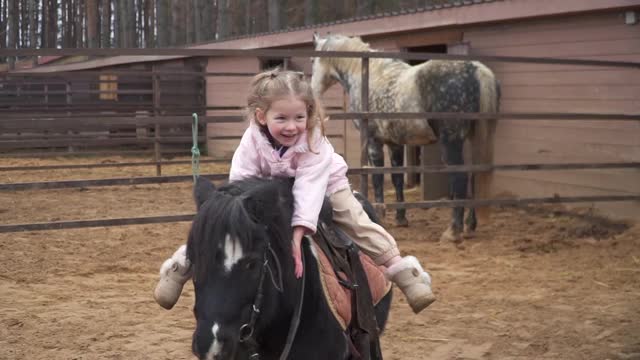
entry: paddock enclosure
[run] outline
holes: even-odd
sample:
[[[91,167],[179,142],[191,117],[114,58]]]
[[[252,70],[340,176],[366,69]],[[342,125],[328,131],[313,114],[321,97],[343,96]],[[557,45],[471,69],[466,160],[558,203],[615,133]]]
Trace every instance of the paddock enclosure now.
[[[387,211],[384,222],[404,253],[417,256],[430,272],[438,301],[416,317],[400,295],[396,293],[382,347],[386,359],[640,359],[640,90],[640,47],[637,16],[640,4],[632,0],[498,1],[481,0],[440,8],[247,37],[181,49],[0,49],[0,56],[93,56],[89,61],[0,72],[0,359],[189,359],[193,327],[193,289],[190,283],[174,310],[164,311],[151,297],[161,262],[186,240],[194,207],[191,192],[192,167],[189,150],[195,140],[203,151],[199,172],[219,183],[226,178],[231,153],[244,127],[241,109],[249,76],[273,64],[309,73],[310,42],[314,31],[361,35],[381,52],[351,55],[362,59],[363,79],[369,76],[366,64],[376,55],[416,62],[437,58],[481,60],[495,71],[503,89],[500,114],[463,114],[470,119],[499,117],[492,164],[443,168],[435,148],[407,148],[407,166],[395,170],[367,168],[362,160],[362,137],[347,120],[417,116],[409,113],[390,114],[344,113],[346,96],[334,87],[324,99],[331,115],[327,134],[337,150],[348,160],[353,188],[370,193],[369,174],[402,171],[413,188],[406,191],[407,203],[393,203],[391,192],[385,193],[386,209],[408,208],[409,228],[394,227],[392,211]],[[491,218],[481,218],[476,235],[457,244],[437,241],[454,202],[444,200],[443,176],[452,171],[471,171],[489,174],[488,196],[470,205],[492,205]],[[198,137],[192,137],[191,113],[199,113]],[[363,104],[367,103],[367,86],[363,86]]]
[[[568,212],[553,204],[523,208],[495,208],[490,225],[479,228],[476,238],[466,239],[461,247],[437,242],[442,222],[448,218],[448,209],[415,209],[408,211],[411,228],[389,228],[404,252],[415,254],[431,272],[438,301],[416,317],[399,295],[395,297],[387,332],[382,338],[385,359],[634,359],[640,352],[640,276],[640,226],[602,219],[587,208]],[[194,321],[191,309],[194,299],[190,283],[175,309],[165,312],[151,299],[160,262],[186,240],[189,222],[11,233],[0,235],[0,359],[190,359],[190,344]],[[4,223],[17,223],[157,215],[193,212],[190,183],[0,192],[0,216]],[[117,168],[2,172],[0,182],[154,175],[154,167]],[[86,163],[88,159],[37,159],[3,158],[10,166]],[[190,165],[162,167],[167,175],[190,173]],[[96,163],[140,161],[144,159],[113,157],[92,158]],[[202,165],[203,172],[226,171],[225,165]],[[416,189],[407,196],[418,197]],[[385,223],[394,224],[390,215]]]

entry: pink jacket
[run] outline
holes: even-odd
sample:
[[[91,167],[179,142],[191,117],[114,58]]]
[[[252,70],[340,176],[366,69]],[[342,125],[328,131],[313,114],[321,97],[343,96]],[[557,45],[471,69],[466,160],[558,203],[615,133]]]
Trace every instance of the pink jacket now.
[[[288,149],[282,157],[256,125],[251,123],[243,135],[240,143],[233,156],[230,173],[230,182],[251,177],[294,177],[295,181],[293,186],[294,208],[292,226],[303,226],[315,233],[319,214],[325,195],[330,195],[338,191],[350,187],[346,174],[348,168],[346,163],[342,157],[334,152],[334,148],[326,138],[320,136],[319,131],[314,132],[311,151],[307,143],[307,131],[300,137],[294,146]]]

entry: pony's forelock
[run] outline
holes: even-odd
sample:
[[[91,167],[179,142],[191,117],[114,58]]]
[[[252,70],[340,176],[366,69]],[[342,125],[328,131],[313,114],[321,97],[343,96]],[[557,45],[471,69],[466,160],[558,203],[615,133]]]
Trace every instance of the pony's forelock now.
[[[292,213],[292,200],[287,199],[287,204],[277,200],[274,202],[273,198],[280,199],[287,184],[281,181],[250,179],[228,185],[215,192],[211,198],[200,208],[193,222],[188,239],[187,256],[194,267],[194,281],[199,282],[206,282],[208,275],[224,266],[225,239],[231,238],[239,244],[244,254],[254,252],[263,249],[266,244],[260,242],[266,236],[270,237],[271,246],[290,254],[290,240],[291,234],[290,221]],[[262,212],[265,217],[257,220],[255,211]]]

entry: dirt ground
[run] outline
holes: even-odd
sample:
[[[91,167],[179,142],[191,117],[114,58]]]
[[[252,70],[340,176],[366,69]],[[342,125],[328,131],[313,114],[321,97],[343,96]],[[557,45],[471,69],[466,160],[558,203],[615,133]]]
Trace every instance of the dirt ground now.
[[[410,228],[388,227],[404,253],[416,255],[431,272],[438,301],[420,315],[414,316],[399,294],[395,297],[389,323],[382,341],[385,359],[640,359],[640,225],[606,220],[586,209],[566,211],[556,205],[524,208],[494,208],[489,222],[480,225],[477,235],[458,246],[437,242],[448,218],[448,209],[409,210]],[[152,293],[160,263],[186,240],[189,223],[166,224],[0,234],[0,359],[190,359],[190,336],[195,323],[191,310],[194,298],[190,283],[175,309],[166,312],[153,302]],[[179,214],[193,212],[190,183],[175,184],[9,192],[0,192],[0,225],[82,219]],[[146,168],[0,172],[0,183],[154,175],[154,167]],[[32,164],[80,163],[132,161],[136,159],[111,157],[75,159],[0,159],[1,166]],[[165,174],[191,174],[190,166],[165,167]],[[202,172],[225,171],[208,164],[202,166]],[[390,225],[393,214],[386,215]]]

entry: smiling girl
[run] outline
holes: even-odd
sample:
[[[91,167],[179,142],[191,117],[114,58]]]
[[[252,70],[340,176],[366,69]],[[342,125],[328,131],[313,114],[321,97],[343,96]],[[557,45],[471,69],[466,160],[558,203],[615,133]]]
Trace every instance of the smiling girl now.
[[[330,198],[333,209],[333,219],[375,263],[387,267],[386,274],[403,292],[414,312],[418,313],[434,301],[429,274],[423,270],[417,259],[413,256],[401,257],[395,240],[385,229],[371,220],[352,193],[346,173],[348,168],[343,158],[336,153],[324,134],[324,113],[309,84],[301,73],[276,69],[258,74],[253,79],[247,102],[249,124],[233,157],[230,172],[230,182],[251,177],[286,177],[295,179],[293,187],[294,205],[293,217],[291,221],[295,275],[300,278],[303,272],[300,249],[303,236],[316,233],[318,218],[325,195]],[[183,286],[190,276],[189,267],[183,246],[161,268],[161,278],[155,292],[156,301],[165,308],[171,308],[177,301]]]

